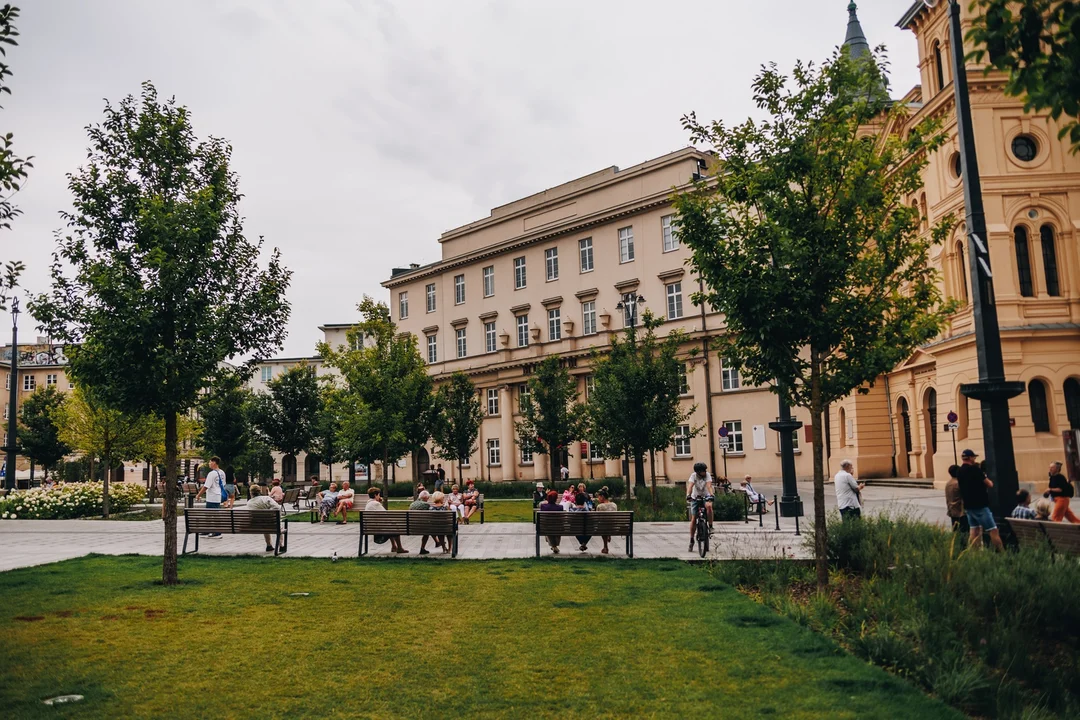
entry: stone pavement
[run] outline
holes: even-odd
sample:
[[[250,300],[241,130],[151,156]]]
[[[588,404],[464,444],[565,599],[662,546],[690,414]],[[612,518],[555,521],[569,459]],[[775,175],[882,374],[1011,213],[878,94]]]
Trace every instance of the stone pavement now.
[[[59,561],[92,553],[161,555],[163,551],[163,522],[152,521],[51,520],[0,521],[0,571]],[[766,559],[784,557],[805,558],[811,555],[805,543],[808,521],[800,522],[804,534],[796,536],[794,521],[781,517],[778,532],[774,514],[766,515],[760,528],[755,517],[749,524],[741,522],[717,523],[709,558],[715,559]],[[475,523],[460,529],[458,559],[526,558],[535,556],[535,534],[531,523]],[[288,557],[330,557],[336,552],[340,559],[357,557],[359,538],[357,525],[309,524],[303,512],[290,525]],[[932,523],[945,523],[943,492],[930,489],[870,487],[863,492],[867,512],[905,511]],[[698,559],[696,552],[688,552],[688,523],[635,523],[634,558],[659,558]],[[238,535],[200,541],[200,555],[267,555],[261,536]],[[603,541],[594,537],[585,553],[579,552],[575,538],[563,538],[558,558],[599,557]],[[418,537],[402,538],[409,555],[392,555],[389,544],[369,544],[371,557],[416,558],[420,542]],[[770,497],[781,494],[779,481],[754,482],[756,489]],[[813,516],[812,489],[809,483],[799,483],[808,518]],[[613,538],[610,557],[625,558],[625,539]],[[827,509],[835,509],[835,492],[831,483],[825,487]],[[179,518],[178,549],[183,545],[183,520]],[[541,556],[553,556],[546,543],[541,539]],[[429,558],[450,558],[435,550]],[[195,542],[189,539],[189,552]]]

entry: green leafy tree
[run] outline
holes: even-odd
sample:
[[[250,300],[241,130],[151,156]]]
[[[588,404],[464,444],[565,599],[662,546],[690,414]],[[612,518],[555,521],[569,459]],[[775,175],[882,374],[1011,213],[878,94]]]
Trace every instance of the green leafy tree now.
[[[51,384],[34,392],[23,404],[19,420],[18,432],[18,445],[29,459],[43,467],[46,479],[50,470],[54,469],[63,458],[72,452],[72,448],[60,439],[60,428],[58,422],[66,397]]]
[[[991,67],[1009,73],[1005,89],[1007,94],[1025,98],[1025,111],[1048,111],[1053,119],[1061,121],[1060,138],[1069,137],[1073,153],[1080,152],[1080,9],[1080,3],[1073,0],[975,0],[970,4],[978,13],[967,38],[977,46],[970,57],[979,63],[986,57]]]
[[[655,332],[661,321],[647,311],[642,316],[644,331],[640,338],[638,328],[627,327],[623,338],[613,337],[610,352],[594,351],[594,386],[589,398],[588,409],[590,436],[607,457],[617,457],[625,450],[634,460],[636,486],[645,487],[645,454],[662,450],[670,445],[679,425],[686,423],[696,408],[683,409],[680,401],[682,361],[677,357],[683,333],[673,332],[660,341]],[[701,432],[700,428],[691,428],[691,437]],[[656,492],[654,475],[652,493],[655,501]]]
[[[312,442],[310,451],[317,455],[321,462],[327,466],[331,478],[333,470],[333,464],[338,461],[348,459],[343,456],[343,450],[339,442],[341,427],[340,417],[337,411],[337,405],[334,400],[337,390],[330,386],[322,386],[320,390],[320,407],[312,431]]]
[[[103,516],[109,518],[109,487],[112,471],[119,461],[163,455],[164,422],[155,416],[122,411],[109,405],[95,392],[78,386],[60,407],[57,417],[61,441],[71,448],[93,458],[99,458],[104,471]]]
[[[236,373],[225,373],[216,379],[199,403],[200,431],[196,443],[205,457],[217,455],[222,459],[223,467],[232,467],[245,474],[254,474],[251,460],[265,444],[261,443],[255,432],[251,416],[251,406],[254,394],[244,385],[241,375]]]
[[[450,380],[439,387],[436,396],[436,417],[433,427],[433,439],[441,457],[458,463],[458,478],[462,479],[462,465],[476,449],[480,426],[484,416],[484,411],[474,384],[463,372],[456,372],[451,376]]]
[[[28,175],[27,171],[32,168],[32,157],[21,158],[15,154],[13,147],[13,133],[0,134],[0,229],[10,229],[12,220],[22,212],[12,203],[12,198],[20,189]],[[12,94],[7,80],[13,75],[7,61],[7,49],[18,45],[16,38],[20,35],[14,23],[19,16],[19,8],[6,3],[0,10],[0,93]],[[0,311],[7,310],[7,301],[24,267],[20,261],[8,260],[3,267],[3,277],[0,281]]]
[[[264,442],[282,454],[294,456],[312,449],[315,439],[315,431],[322,408],[322,396],[314,367],[302,364],[288,370],[268,383],[268,393],[257,393],[252,402],[252,417],[254,425]]]
[[[554,483],[559,476],[558,460],[561,452],[570,447],[570,443],[584,435],[587,425],[585,407],[579,403],[576,381],[561,364],[558,356],[550,355],[537,364],[527,383],[528,393],[521,398],[520,409],[521,421],[514,423],[521,447],[536,453],[548,455],[550,480]]]
[[[927,155],[943,141],[936,125],[904,126],[907,108],[889,103],[883,92],[885,70],[872,59],[852,60],[844,49],[820,67],[798,63],[791,79],[772,66],[765,68],[754,82],[754,100],[767,117],[730,127],[718,122],[703,126],[692,114],[683,120],[694,141],[711,144],[718,155],[717,173],[676,198],[678,233],[693,252],[692,264],[707,286],[703,299],[725,315],[727,329],[719,348],[753,384],[768,385],[790,405],[808,408],[812,419],[817,577],[821,587],[827,584],[822,415],[825,407],[874,381],[938,334],[953,306],[943,302],[927,256],[933,240],[919,233],[920,217],[909,201],[920,188]],[[896,119],[905,132],[883,138],[866,131],[868,124]],[[936,238],[946,231],[944,224],[935,230]]]
[[[237,177],[230,169],[231,147],[221,139],[197,140],[188,110],[171,100],[160,103],[153,85],[145,83],[140,100],[129,96],[116,105],[106,104],[104,123],[89,127],[90,146],[85,165],[68,178],[75,209],[65,215],[68,233],[59,233],[52,274],[52,290],[31,302],[31,310],[51,336],[68,343],[69,368],[76,382],[112,406],[132,415],[154,415],[164,419],[166,489],[163,578],[165,585],[177,584],[175,488],[179,417],[192,409],[224,359],[246,354],[266,356],[280,348],[290,310],[285,295],[290,276],[275,249],[264,267],[260,261],[263,244],[246,240],[237,207],[240,197]]]
[[[365,296],[358,307],[365,320],[349,333],[350,347],[332,348],[322,342],[319,351],[329,366],[336,368],[341,376],[337,403],[341,425],[339,439],[345,453],[352,459],[358,457],[380,457],[383,464],[384,497],[389,497],[389,463],[407,454],[413,454],[415,474],[415,452],[430,439],[434,407],[433,385],[417,346],[416,336],[406,333],[398,333],[387,306]],[[369,340],[365,343],[358,342],[359,333]]]

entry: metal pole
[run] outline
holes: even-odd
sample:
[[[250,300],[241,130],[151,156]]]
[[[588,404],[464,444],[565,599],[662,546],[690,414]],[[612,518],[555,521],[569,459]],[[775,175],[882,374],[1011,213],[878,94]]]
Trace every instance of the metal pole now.
[[[17,318],[19,313],[18,297],[13,297],[11,309],[12,319],[12,333],[9,392],[9,405],[7,423],[6,463],[5,486],[10,490],[16,489],[16,454],[17,450],[16,439],[17,435],[16,430],[17,408],[18,360]]]
[[[954,454],[954,465],[959,464],[958,461],[956,441],[956,434],[955,430],[951,430],[953,454]]]
[[[968,89],[960,13],[961,9],[958,0],[950,0],[950,24],[954,90],[969,249],[970,280],[979,376],[979,382],[961,385],[960,391],[966,396],[980,401],[982,414],[985,468],[987,475],[995,481],[997,492],[997,514],[1006,516],[1015,506],[1018,481],[1007,400],[1024,393],[1025,383],[1005,380],[1000,333],[995,302],[987,234]]]
[[[724,471],[724,479],[729,481],[728,475],[728,471],[726,459],[727,453],[727,448],[723,446],[722,451]]]
[[[775,525],[776,525],[775,529],[778,531],[780,530],[779,517],[780,516],[779,512],[774,512]],[[776,495],[774,495],[774,507],[778,508],[779,506],[777,502],[778,499]]]
[[[798,493],[792,437],[792,433],[802,427],[802,422],[792,419],[790,409],[781,397],[779,401],[779,416],[776,422],[769,423],[770,428],[778,432],[781,457],[783,495],[780,500],[779,513],[785,517],[798,517],[804,514],[803,503]]]

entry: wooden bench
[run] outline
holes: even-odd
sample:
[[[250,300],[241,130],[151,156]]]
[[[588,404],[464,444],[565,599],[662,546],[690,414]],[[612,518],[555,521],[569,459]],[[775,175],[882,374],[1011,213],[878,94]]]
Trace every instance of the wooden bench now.
[[[186,499],[185,504],[186,508],[193,508],[195,498],[201,487],[200,483],[187,482],[182,485],[184,495]]]
[[[633,511],[600,512],[534,511],[534,517],[536,544],[536,556],[540,557],[541,537],[592,536],[626,537],[626,552],[628,557],[633,557]]]
[[[185,524],[185,536],[182,554],[186,554],[188,535],[195,534],[194,553],[199,551],[199,533],[246,534],[269,534],[276,535],[274,555],[287,551],[287,524],[282,522],[282,514],[275,510],[252,510],[206,509],[186,509],[184,514]]]
[[[413,511],[359,511],[360,538],[359,557],[368,553],[368,537],[375,535],[392,536],[396,535],[413,536],[423,535],[436,536],[445,536],[451,543],[451,557],[456,557],[458,550],[458,524],[456,514],[451,512],[429,511],[419,510]]]
[[[1080,525],[1064,522],[1059,522],[1008,518],[1007,521],[1021,546],[1034,547],[1048,544],[1052,552],[1060,554],[1080,555]]]
[[[301,489],[299,488],[294,488],[285,491],[283,499],[281,503],[280,503],[284,509],[288,505],[293,505],[296,510],[299,511],[299,500]]]

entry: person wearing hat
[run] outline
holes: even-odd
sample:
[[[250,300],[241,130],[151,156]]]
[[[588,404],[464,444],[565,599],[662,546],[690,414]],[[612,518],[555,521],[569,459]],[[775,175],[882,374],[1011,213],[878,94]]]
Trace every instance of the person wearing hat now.
[[[993,483],[985,474],[982,469],[975,461],[977,455],[971,448],[962,451],[962,464],[957,472],[958,482],[970,530],[970,545],[977,547],[982,546],[982,535],[984,531],[988,533],[996,550],[1003,550],[1002,540],[989,506],[988,488],[993,487]]]

